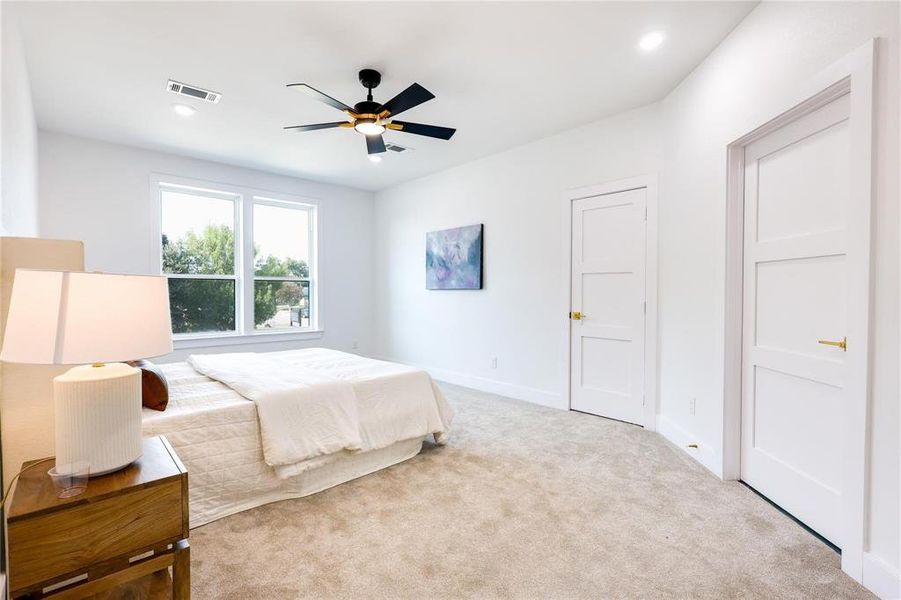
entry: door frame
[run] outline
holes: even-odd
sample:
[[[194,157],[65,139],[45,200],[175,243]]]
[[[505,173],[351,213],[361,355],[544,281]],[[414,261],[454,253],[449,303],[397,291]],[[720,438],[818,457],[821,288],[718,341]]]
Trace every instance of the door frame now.
[[[849,211],[847,243],[852,261],[848,263],[853,282],[848,298],[848,340],[863,351],[848,355],[846,387],[856,401],[845,406],[843,417],[845,425],[842,464],[842,570],[861,582],[866,534],[870,385],[869,375],[871,298],[872,246],[871,216],[873,203],[873,88],[876,41],[871,40],[822,72],[793,95],[770,108],[763,123],[727,146],[727,200],[726,211],[724,424],[723,447],[723,479],[736,481],[741,475],[742,342],[744,245],[744,152],[747,145],[778,129],[818,109],[846,93],[850,93],[851,199],[854,209]]]
[[[572,205],[575,200],[645,188],[646,196],[645,299],[646,304],[644,333],[645,339],[644,364],[644,405],[642,426],[649,431],[656,431],[658,395],[657,383],[658,279],[658,179],[656,174],[647,174],[619,180],[566,190],[561,201],[561,217],[563,229],[563,259],[566,286],[560,310],[562,331],[565,339],[564,365],[562,394],[566,407],[571,410],[571,322],[568,315],[571,308],[572,272]]]

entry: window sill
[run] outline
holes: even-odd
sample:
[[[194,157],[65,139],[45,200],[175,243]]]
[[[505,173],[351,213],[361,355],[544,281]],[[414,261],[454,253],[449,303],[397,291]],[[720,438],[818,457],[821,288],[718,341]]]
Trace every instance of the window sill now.
[[[188,349],[204,347],[213,347],[252,344],[258,344],[322,339],[324,331],[308,329],[303,331],[273,332],[261,332],[250,334],[222,334],[174,336],[173,341],[174,350]]]

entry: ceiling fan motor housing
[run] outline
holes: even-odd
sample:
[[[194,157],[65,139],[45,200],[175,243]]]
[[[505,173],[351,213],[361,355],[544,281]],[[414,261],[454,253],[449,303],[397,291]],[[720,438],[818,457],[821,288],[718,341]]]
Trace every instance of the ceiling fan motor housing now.
[[[373,69],[364,69],[359,72],[359,80],[362,85],[368,89],[377,88],[381,81],[381,74],[377,71]]]
[[[378,110],[381,106],[381,104],[377,102],[371,101],[363,101],[355,104],[354,107],[354,112],[360,115],[369,114],[378,114]]]

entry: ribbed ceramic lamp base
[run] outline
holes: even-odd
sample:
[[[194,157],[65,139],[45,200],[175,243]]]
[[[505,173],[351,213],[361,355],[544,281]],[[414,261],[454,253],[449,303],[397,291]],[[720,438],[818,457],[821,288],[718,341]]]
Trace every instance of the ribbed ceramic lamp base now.
[[[121,363],[110,363],[105,365],[76,367],[54,379],[55,421],[55,449],[57,466],[85,461],[89,464],[91,476],[105,474],[127,466],[142,455],[141,371]]]

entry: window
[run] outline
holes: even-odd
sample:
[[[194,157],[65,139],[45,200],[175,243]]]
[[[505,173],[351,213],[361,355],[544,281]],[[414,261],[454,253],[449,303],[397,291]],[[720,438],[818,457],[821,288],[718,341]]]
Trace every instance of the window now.
[[[253,205],[254,275],[254,322],[256,329],[288,329],[294,327],[310,327],[310,265],[312,233],[310,211],[305,208],[255,197]]]
[[[170,307],[173,333],[236,332],[238,279],[235,267],[236,247],[235,229],[236,219],[236,198],[223,194],[211,194],[163,187],[160,192],[161,216],[162,273],[169,276]]]
[[[255,194],[253,190],[209,189],[157,180],[161,273],[168,276],[173,333],[179,338],[301,332],[315,330],[318,324],[315,305],[316,241],[317,212],[315,204],[294,199]]]

